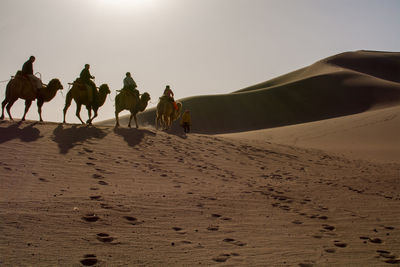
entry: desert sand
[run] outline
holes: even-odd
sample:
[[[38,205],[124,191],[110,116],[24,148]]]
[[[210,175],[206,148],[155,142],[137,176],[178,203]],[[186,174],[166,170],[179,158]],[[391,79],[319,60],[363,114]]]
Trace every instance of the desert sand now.
[[[169,131],[154,130],[154,110],[150,109],[140,116],[139,129],[128,129],[121,118],[123,127],[115,128],[113,119],[93,126],[28,121],[22,122],[0,121],[0,266],[391,266],[400,264],[400,139],[400,96],[399,53],[359,51],[339,55],[323,60],[303,69],[261,84],[224,95],[194,97],[180,100],[186,108],[192,110],[193,132],[185,136],[177,125]]]

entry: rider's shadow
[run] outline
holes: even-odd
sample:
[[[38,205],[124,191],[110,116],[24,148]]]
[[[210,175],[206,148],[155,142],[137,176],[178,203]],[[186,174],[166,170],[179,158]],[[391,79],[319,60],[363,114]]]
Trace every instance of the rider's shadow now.
[[[66,128],[63,127],[63,124],[59,124],[54,130],[53,133],[52,140],[58,144],[59,150],[61,154],[67,154],[73,147],[86,141],[90,139],[100,139],[104,138],[107,134],[107,132],[93,126],[81,126],[73,125],[72,127]]]
[[[150,135],[154,136],[157,135],[153,132],[145,129],[127,128],[120,128],[116,127],[115,129],[114,127],[114,133],[119,135],[122,136],[129,146],[134,147],[139,144],[140,144],[143,139],[146,135]]]
[[[4,128],[0,127],[0,144],[1,144],[10,140],[19,138],[21,141],[26,142],[32,142],[37,140],[43,136],[40,135],[40,131],[36,128],[32,127],[37,123],[33,123],[23,128],[18,127],[22,124],[20,123],[10,124],[7,128]]]

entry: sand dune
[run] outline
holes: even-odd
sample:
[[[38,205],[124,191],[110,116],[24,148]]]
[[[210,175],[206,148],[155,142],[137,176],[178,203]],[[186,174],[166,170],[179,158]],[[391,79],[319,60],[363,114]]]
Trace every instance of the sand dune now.
[[[212,134],[256,130],[321,120],[363,112],[368,110],[400,104],[400,86],[399,82],[400,60],[400,53],[364,51],[343,53],[320,61],[312,65],[268,81],[235,92],[230,94],[198,96],[181,99],[184,109],[191,110],[193,121],[193,132]],[[139,120],[141,125],[154,125],[155,110],[152,108],[138,115]],[[115,120],[110,120],[99,124],[113,125]],[[120,120],[126,122],[127,116]]]
[[[184,136],[178,127],[168,132],[153,130],[154,110],[148,110],[140,116],[141,129],[115,128],[113,120],[90,126],[50,123],[0,121],[0,266],[345,266],[383,266],[400,264],[400,176],[400,86],[399,79],[400,53],[358,51],[330,57],[310,66],[266,82],[225,95],[201,96],[182,99],[184,107],[192,111],[194,133]]]
[[[307,148],[313,148],[338,153],[347,157],[376,161],[387,162],[395,162],[400,163],[400,106],[392,107],[370,111],[359,114],[352,115],[319,121],[269,129],[220,135],[226,137],[253,140],[262,140],[276,143],[292,145]]]
[[[148,129],[132,129],[101,126],[93,127],[30,122],[16,124],[4,120],[0,125],[0,234],[0,266],[260,266],[383,266],[400,263],[399,182],[399,163],[385,164],[354,160],[317,150],[275,144],[261,140],[241,139],[193,134],[186,137]]]

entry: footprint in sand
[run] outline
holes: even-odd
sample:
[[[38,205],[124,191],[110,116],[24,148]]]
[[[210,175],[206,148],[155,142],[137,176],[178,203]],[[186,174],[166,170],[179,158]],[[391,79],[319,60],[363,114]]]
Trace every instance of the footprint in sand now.
[[[130,223],[128,224],[134,225],[138,225],[142,223],[143,222],[139,222],[137,219],[137,218],[130,216],[126,216],[122,217],[124,218]]]
[[[212,231],[218,231],[219,230],[219,226],[209,226],[207,229],[207,230]]]
[[[385,229],[390,230],[394,230],[395,228],[396,227],[388,226],[384,226]]]
[[[98,182],[98,184],[103,185],[108,185],[108,183],[104,181],[103,182],[102,180]]]
[[[392,264],[398,264],[400,263],[400,259],[395,255],[388,251],[382,250],[378,250],[376,251],[379,255],[379,257],[383,258],[385,263]]]
[[[91,201],[92,200],[96,200],[101,201],[99,200],[104,200],[102,196],[98,195],[94,195],[96,196],[90,196]]]
[[[97,239],[102,242],[107,243],[111,243],[115,238],[110,236],[109,234],[105,233],[98,233],[97,235]]]
[[[339,241],[335,240],[334,243],[335,246],[343,248],[347,247],[347,243],[346,243]]]
[[[91,162],[87,162],[86,164],[90,166],[94,166],[95,164]]]
[[[385,259],[385,262],[394,264],[397,262],[388,262],[386,261],[394,260],[394,261],[398,260],[396,256],[397,255],[395,255],[388,251],[384,250],[377,250],[376,252],[380,255],[378,256]]]
[[[245,246],[246,244],[246,243],[239,241],[236,240],[231,238],[226,238],[222,241],[233,244],[237,246]]]
[[[382,242],[384,241],[379,238],[369,238],[369,241],[372,243],[379,244],[384,243]]]
[[[184,232],[182,228],[178,227],[172,227],[173,230],[180,234],[186,234],[186,233],[185,230]]]
[[[330,253],[335,253],[336,251],[336,249],[332,248],[329,248],[325,249],[325,252]]]
[[[88,153],[93,153],[93,150],[87,149],[88,148],[83,148],[85,152],[86,151]]]
[[[213,258],[212,259],[216,262],[225,262],[230,258],[230,254],[221,254],[217,256]]]
[[[292,221],[293,224],[297,224],[298,225],[303,224],[303,222],[298,220]]]
[[[100,219],[98,216],[93,213],[89,213],[91,214],[86,214],[86,215],[82,217],[82,219],[88,222],[95,222]]]
[[[330,225],[324,224],[322,225],[325,230],[327,230],[331,231],[335,230],[335,227]]]
[[[48,182],[48,180],[44,178],[37,178],[41,181],[44,182]]]
[[[93,174],[92,177],[96,179],[100,179],[105,177],[99,174]]]
[[[80,261],[82,265],[87,266],[92,266],[98,263],[98,261],[96,257],[96,255],[92,254],[88,254],[84,255],[84,257],[85,258]]]
[[[399,264],[400,263],[400,259],[396,258],[398,259],[391,259],[385,260],[386,263],[393,264]]]
[[[100,168],[95,168],[95,170],[101,173],[106,174],[112,174],[114,173]]]

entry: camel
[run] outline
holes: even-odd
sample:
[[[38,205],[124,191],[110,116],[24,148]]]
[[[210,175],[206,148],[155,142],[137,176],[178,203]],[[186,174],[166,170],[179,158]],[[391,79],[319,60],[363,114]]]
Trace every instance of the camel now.
[[[131,121],[133,117],[135,120],[136,128],[138,128],[138,125],[136,115],[139,112],[143,112],[147,106],[148,103],[150,99],[150,95],[146,92],[142,94],[140,98],[136,95],[135,95],[131,92],[125,89],[122,89],[115,98],[115,108],[116,126],[114,127],[120,127],[118,115],[122,110],[129,110],[131,114],[128,125],[129,129],[131,126]]]
[[[28,79],[24,77],[17,73],[17,74],[14,78],[10,80],[6,87],[6,92],[4,101],[2,103],[2,114],[0,118],[2,121],[4,118],[4,108],[6,107],[7,112],[9,116],[10,120],[13,120],[10,110],[15,101],[20,98],[25,100],[25,108],[23,116],[21,120],[23,122],[33,100],[37,99],[37,103],[39,116],[41,122],[43,121],[41,113],[44,102],[48,102],[52,100],[58,91],[63,89],[61,82],[57,79],[52,79],[47,86],[40,88],[37,93],[34,92],[33,85]]]
[[[99,87],[99,91],[96,90],[96,92],[92,99],[91,103],[88,98],[87,85],[75,80],[72,87],[66,95],[66,99],[65,106],[63,110],[63,123],[66,123],[65,117],[68,109],[71,104],[73,98],[77,107],[76,111],[76,115],[83,125],[84,123],[80,116],[81,105],[85,105],[88,112],[88,120],[85,122],[90,125],[92,123],[93,119],[97,117],[98,110],[104,103],[108,94],[110,94],[109,88],[107,84],[103,84]],[[94,115],[92,118],[91,116],[92,109],[94,111]]]
[[[181,102],[177,102],[178,110],[174,109],[173,102],[171,102],[169,98],[165,96],[161,96],[159,102],[157,106],[156,117],[155,125],[156,123],[156,129],[158,129],[159,125],[163,125],[163,129],[168,130],[171,126],[173,121],[174,121],[179,118],[182,108],[182,104]]]

